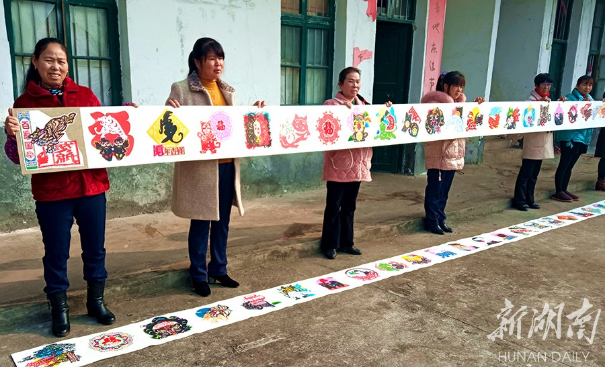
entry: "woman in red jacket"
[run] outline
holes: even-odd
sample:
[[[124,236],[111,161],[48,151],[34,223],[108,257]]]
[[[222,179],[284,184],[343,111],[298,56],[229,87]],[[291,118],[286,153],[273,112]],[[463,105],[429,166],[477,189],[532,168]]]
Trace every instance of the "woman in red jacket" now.
[[[52,331],[54,335],[61,337],[69,334],[70,328],[66,290],[70,287],[67,275],[67,261],[69,256],[71,229],[75,217],[78,226],[81,240],[84,278],[87,282],[87,307],[88,315],[95,318],[99,323],[108,325],[115,322],[115,316],[104,305],[104,285],[108,274],[105,268],[105,237],[106,203],[105,193],[109,188],[109,181],[106,169],[92,169],[86,170],[33,174],[31,181],[33,196],[36,206],[36,212],[42,234],[45,251],[43,261],[46,286],[44,290],[50,303],[52,320]],[[100,102],[90,89],[77,84],[67,76],[68,66],[66,47],[56,38],[44,38],[37,42],[26,77],[26,85],[24,93],[14,102],[13,108],[89,107],[100,106]],[[10,109],[9,114],[5,121],[5,130],[7,137],[5,152],[14,163],[19,164],[16,135],[19,131],[19,122]]]

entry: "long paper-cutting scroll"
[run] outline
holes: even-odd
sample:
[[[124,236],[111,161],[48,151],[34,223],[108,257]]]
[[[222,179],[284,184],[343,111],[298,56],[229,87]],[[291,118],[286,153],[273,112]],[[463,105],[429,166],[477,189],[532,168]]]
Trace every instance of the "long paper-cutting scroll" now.
[[[599,127],[605,126],[605,108],[601,101],[583,102],[530,102],[526,102],[397,105],[387,108],[383,105],[355,106],[351,109],[341,106],[309,106],[256,108],[252,107],[187,107],[174,108],[154,106],[140,107],[102,107],[35,109],[13,109],[22,127],[18,145],[23,174],[58,171],[225,158],[260,156],[412,143],[467,137]]]

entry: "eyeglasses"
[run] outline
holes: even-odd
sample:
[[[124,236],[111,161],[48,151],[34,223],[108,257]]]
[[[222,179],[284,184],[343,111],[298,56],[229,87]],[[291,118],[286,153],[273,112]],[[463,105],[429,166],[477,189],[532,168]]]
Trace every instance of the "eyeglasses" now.
[[[550,88],[552,87],[552,83],[541,83],[539,86],[543,88]]]

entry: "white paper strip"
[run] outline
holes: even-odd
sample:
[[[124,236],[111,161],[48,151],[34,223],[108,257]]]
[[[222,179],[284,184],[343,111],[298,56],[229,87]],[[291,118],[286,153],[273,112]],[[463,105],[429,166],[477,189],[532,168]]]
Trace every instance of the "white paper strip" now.
[[[29,173],[124,166],[158,163],[272,155],[400,144],[469,137],[599,127],[605,126],[605,109],[601,101],[585,102],[525,102],[442,104],[418,104],[394,105],[390,108],[380,105],[355,106],[351,109],[341,106],[309,106],[269,107],[261,110],[254,107],[212,107],[186,106],[176,109],[163,106],[42,109],[14,109],[22,128],[18,146],[21,154],[22,173]]]
[[[521,240],[561,227],[599,216],[605,213],[605,200],[572,210],[526,222],[479,235],[442,244],[316,277],[283,285],[260,291],[244,296],[237,297],[178,312],[169,313],[126,326],[112,329],[104,333],[69,339],[12,354],[12,358],[18,367],[62,366],[80,366],[104,359],[142,349],[149,346],[157,345],[272,312],[329,295],[348,290],[404,273],[413,271]],[[524,235],[523,229],[535,232]]]

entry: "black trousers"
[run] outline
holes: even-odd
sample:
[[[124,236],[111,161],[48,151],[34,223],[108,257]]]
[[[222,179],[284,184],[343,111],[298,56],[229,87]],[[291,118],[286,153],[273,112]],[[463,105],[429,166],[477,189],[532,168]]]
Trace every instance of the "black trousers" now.
[[[598,178],[602,179],[605,178],[605,158],[603,157],[600,158],[598,165]]]
[[[206,282],[209,273],[212,277],[227,275],[227,246],[231,211],[235,189],[234,185],[235,175],[235,167],[233,162],[218,164],[219,184],[219,215],[220,217],[218,221],[203,220],[192,219],[188,237],[188,247],[191,264],[189,269],[191,277],[194,282]],[[211,259],[207,266],[207,256],[209,241],[210,239],[210,251]]]
[[[586,152],[586,145],[577,142],[573,142],[573,147],[568,147],[566,142],[560,142],[561,155],[559,164],[555,174],[555,181],[556,193],[567,190],[570,180],[573,168],[576,163],[583,152]]]
[[[341,248],[348,248],[354,246],[354,233],[353,229],[354,221],[354,214],[356,207],[356,202],[361,182],[339,182],[327,181],[326,207],[324,213],[321,243],[322,250],[327,250]]]
[[[435,226],[444,222],[447,217],[444,211],[447,203],[450,189],[452,185],[456,170],[449,170],[429,169],[427,172],[427,186],[425,192],[425,200],[424,204],[426,217],[426,226]]]
[[[43,258],[45,286],[44,293],[49,294],[67,291],[69,284],[67,273],[67,262],[70,256],[71,229],[75,219],[79,229],[82,253],[84,280],[98,282],[104,282],[108,275],[105,265],[106,250],[104,246],[105,236],[106,208],[106,200],[105,193],[96,195],[56,201],[36,201],[36,212],[43,238],[45,253]]]
[[[521,167],[516,181],[513,201],[515,206],[521,206],[525,204],[530,204],[535,202],[534,194],[535,188],[543,160],[523,159]]]

